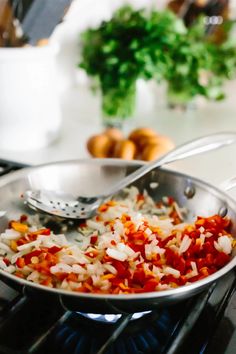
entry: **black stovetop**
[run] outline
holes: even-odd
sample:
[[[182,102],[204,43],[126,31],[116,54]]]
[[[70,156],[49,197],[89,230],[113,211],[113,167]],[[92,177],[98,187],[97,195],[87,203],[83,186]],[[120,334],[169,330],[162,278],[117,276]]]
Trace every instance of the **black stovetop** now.
[[[207,290],[189,300],[169,307],[159,308],[149,313],[132,315],[128,314],[123,314],[117,319],[115,315],[102,316],[68,311],[63,306],[58,297],[39,294],[31,289],[24,287],[13,288],[0,280],[0,354],[28,354],[32,353],[41,354],[107,354],[178,353],[183,354],[187,353],[230,354],[236,353],[236,295],[235,290],[236,280],[235,271],[231,272]],[[22,164],[0,160],[0,176],[22,167]]]

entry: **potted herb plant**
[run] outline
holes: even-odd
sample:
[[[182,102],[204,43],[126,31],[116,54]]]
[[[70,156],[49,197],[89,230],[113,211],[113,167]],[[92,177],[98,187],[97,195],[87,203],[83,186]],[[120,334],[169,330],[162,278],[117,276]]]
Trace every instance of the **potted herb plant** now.
[[[170,106],[178,105],[184,107],[197,96],[202,96],[212,100],[220,100],[224,98],[223,84],[226,79],[231,79],[235,76],[236,68],[236,43],[230,39],[230,35],[228,32],[228,39],[224,42],[220,44],[213,43],[206,34],[204,17],[200,17],[193,26],[188,29],[185,34],[180,38],[178,42],[173,43],[170,49],[169,54],[171,58],[169,69],[165,73],[164,78],[168,84],[167,95],[167,99]],[[225,31],[230,32],[232,23],[228,22]]]
[[[93,86],[99,88],[102,94],[102,110],[104,118],[112,124],[133,116],[135,107],[136,89],[136,83],[139,78],[147,80],[155,78],[159,82],[163,77],[170,59],[163,50],[163,46],[167,48],[179,37],[186,31],[184,24],[172,13],[168,11],[162,12],[139,10],[134,10],[127,6],[120,9],[115,13],[110,21],[102,22],[98,28],[86,30],[81,37],[81,59],[79,66],[85,70],[89,76],[93,77]]]
[[[93,87],[101,90],[102,100],[102,111],[104,119],[111,125],[115,125],[125,119],[133,116],[135,107],[136,83],[138,79],[162,81],[166,81],[168,89],[167,93],[169,102],[185,104],[198,95],[202,95],[208,98],[219,99],[223,97],[221,89],[222,82],[236,71],[236,46],[228,42],[218,46],[207,40],[203,21],[201,19],[188,29],[180,18],[175,14],[167,10],[160,12],[154,10],[148,11],[143,9],[134,11],[129,5],[117,10],[109,21],[102,22],[100,26],[94,29],[88,29],[81,34],[81,58],[79,67],[84,69],[93,80]],[[223,55],[225,62],[221,63],[220,59]]]

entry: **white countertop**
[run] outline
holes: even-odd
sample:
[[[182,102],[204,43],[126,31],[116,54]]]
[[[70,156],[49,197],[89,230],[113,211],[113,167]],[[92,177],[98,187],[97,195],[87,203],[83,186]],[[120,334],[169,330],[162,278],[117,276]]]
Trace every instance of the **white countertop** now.
[[[135,118],[127,123],[126,129],[127,131],[136,126],[150,126],[156,129],[159,133],[169,135],[174,141],[176,145],[200,136],[216,132],[227,131],[236,131],[236,105],[234,95],[236,87],[236,82],[230,82],[227,87],[228,95],[227,99],[218,103],[211,102],[204,103],[200,103],[197,109],[187,112],[174,111],[167,108],[160,89],[153,90],[151,97],[149,91],[149,96],[144,91],[140,94],[137,114]],[[99,116],[99,102],[97,97],[93,96],[86,86],[69,87],[62,94],[61,102],[63,122],[60,137],[52,144],[45,148],[37,150],[19,152],[15,151],[0,151],[0,158],[22,162],[29,164],[39,164],[53,161],[83,158],[89,157],[86,148],[86,139],[93,134],[98,133],[102,130],[101,118]],[[196,176],[217,185],[225,179],[236,175],[236,164],[235,160],[236,152],[236,144],[228,147],[184,160],[177,163],[172,164],[171,167],[183,172]]]

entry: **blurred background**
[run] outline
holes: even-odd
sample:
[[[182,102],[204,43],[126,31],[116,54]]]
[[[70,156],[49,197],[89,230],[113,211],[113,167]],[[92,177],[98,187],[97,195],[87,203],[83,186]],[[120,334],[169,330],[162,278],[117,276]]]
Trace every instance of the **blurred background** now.
[[[136,0],[105,0],[97,2],[90,0],[62,0],[58,1],[34,0],[0,0],[0,158],[32,164],[85,157],[121,157],[147,160],[159,156],[174,146],[202,135],[222,131],[233,131],[235,127],[235,117],[236,111],[234,95],[235,90],[236,52],[234,21],[236,17],[236,0],[174,0],[170,1]],[[104,138],[104,131],[109,127],[118,129],[119,140],[128,140],[132,131],[143,126],[151,129],[155,138],[143,154],[146,143],[134,147],[136,152],[121,153],[126,142],[113,147],[118,135],[112,137],[112,150],[110,150],[111,140]],[[188,171],[199,175],[199,161],[194,165],[194,157]],[[176,165],[180,169],[186,169],[186,164],[181,162]],[[217,180],[215,173],[211,172],[208,179]],[[150,145],[155,145],[156,152],[149,153]],[[207,163],[203,155],[200,163],[203,167]],[[232,160],[226,164],[232,169]],[[226,158],[217,151],[219,158]],[[135,25],[137,30],[132,32]]]

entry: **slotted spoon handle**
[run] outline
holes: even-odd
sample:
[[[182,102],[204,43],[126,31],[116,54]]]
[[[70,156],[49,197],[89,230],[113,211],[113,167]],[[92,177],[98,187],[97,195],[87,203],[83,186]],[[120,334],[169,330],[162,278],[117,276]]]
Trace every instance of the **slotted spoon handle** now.
[[[160,167],[167,163],[175,161],[216,149],[229,145],[236,141],[236,133],[230,132],[226,132],[222,133],[217,133],[196,139],[179,146],[163,156],[162,157],[143,166],[127,176],[112,187],[106,194],[106,197],[116,193],[128,185],[134,182],[141,177],[152,170],[152,169]]]

